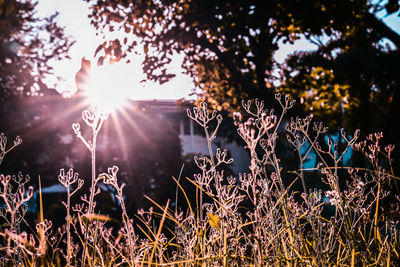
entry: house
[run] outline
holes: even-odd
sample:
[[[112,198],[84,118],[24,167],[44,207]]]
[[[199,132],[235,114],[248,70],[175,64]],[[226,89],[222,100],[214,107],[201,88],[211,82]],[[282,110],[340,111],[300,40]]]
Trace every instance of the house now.
[[[195,122],[187,116],[186,109],[194,107],[192,103],[181,104],[174,100],[154,100],[150,101],[133,101],[131,104],[146,112],[151,112],[160,116],[164,116],[165,120],[170,120],[173,125],[179,130],[179,137],[181,144],[183,156],[194,154],[208,155],[209,153],[207,142],[203,129]],[[249,155],[242,145],[238,144],[235,140],[231,141],[218,135],[217,137],[213,142],[212,148],[215,154],[217,148],[228,150],[234,161],[230,167],[236,174],[246,172],[248,172],[248,168],[250,164],[250,160]]]

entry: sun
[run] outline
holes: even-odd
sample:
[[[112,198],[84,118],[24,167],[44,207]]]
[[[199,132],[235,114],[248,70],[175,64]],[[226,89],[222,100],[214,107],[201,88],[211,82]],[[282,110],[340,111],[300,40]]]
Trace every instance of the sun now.
[[[142,76],[127,64],[115,64],[111,65],[95,66],[91,68],[90,76],[87,80],[87,86],[85,86],[85,94],[90,105],[94,106],[104,112],[110,113],[116,110],[122,109],[128,104],[129,100],[133,99],[135,93],[142,87],[139,81]]]
[[[130,88],[130,85],[125,82],[126,78],[124,80],[125,73],[121,73],[115,65],[106,65],[99,67],[93,67],[91,73],[90,81],[90,85],[87,89],[87,94],[88,100],[91,105],[95,106],[101,110],[105,112],[111,112],[114,110],[123,108],[126,103],[131,96],[133,88]]]

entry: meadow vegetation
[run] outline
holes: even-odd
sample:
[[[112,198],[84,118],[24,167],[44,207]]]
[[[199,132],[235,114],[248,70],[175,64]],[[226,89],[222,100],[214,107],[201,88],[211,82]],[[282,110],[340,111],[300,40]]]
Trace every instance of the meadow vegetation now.
[[[96,173],[96,140],[108,115],[95,108],[82,112],[85,128],[78,124],[72,126],[76,136],[87,148],[91,156],[92,176],[87,180],[80,178],[76,170],[60,170],[58,179],[68,192],[60,205],[66,208],[65,224],[58,228],[52,226],[51,218],[46,218],[40,199],[37,225],[25,225],[26,204],[33,194],[33,188],[25,186],[31,177],[21,175],[0,175],[1,222],[0,241],[0,264],[4,266],[255,266],[366,266],[372,265],[391,266],[400,260],[399,231],[399,198],[391,189],[395,187],[398,179],[393,172],[391,155],[394,146],[381,147],[382,133],[371,134],[359,141],[360,131],[348,134],[340,130],[341,145],[328,137],[326,144],[321,142],[328,129],[319,122],[314,122],[311,115],[304,118],[287,118],[288,111],[296,104],[287,97],[277,93],[275,97],[281,108],[277,111],[265,109],[263,101],[242,101],[244,113],[233,113],[234,124],[240,137],[244,140],[251,159],[249,171],[235,176],[227,175],[219,167],[233,163],[226,150],[213,150],[212,142],[216,137],[223,117],[215,111],[211,111],[205,103],[186,112],[189,118],[204,128],[209,156],[193,158],[199,171],[190,177],[164,177],[177,184],[177,194],[183,196],[184,204],[172,199],[163,204],[153,201],[153,208],[129,215],[124,204],[130,193],[124,191],[124,185],[118,181],[118,166],[111,166],[106,173]],[[120,218],[111,218],[96,209],[96,203],[101,203],[100,192],[102,183],[112,186],[121,211]],[[298,168],[287,171],[277,153],[279,146],[293,150]],[[344,154],[350,150],[365,158],[364,164],[349,168],[342,163]],[[22,142],[17,136],[12,146],[7,144],[7,138],[1,134],[0,151],[0,162],[9,151]],[[313,169],[305,169],[304,164],[310,156],[317,157],[317,166]],[[195,196],[189,196],[180,184],[187,180],[194,188]],[[81,202],[73,205],[71,199],[74,194],[81,194]],[[81,192],[84,183],[91,183],[90,192]],[[308,182],[309,177],[317,180]],[[41,200],[39,177],[39,195]],[[312,184],[321,184],[318,188]]]

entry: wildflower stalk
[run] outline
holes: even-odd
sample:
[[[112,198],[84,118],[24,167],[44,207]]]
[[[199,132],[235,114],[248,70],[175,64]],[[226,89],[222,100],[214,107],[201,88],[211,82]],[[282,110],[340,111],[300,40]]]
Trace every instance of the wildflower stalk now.
[[[5,133],[1,133],[0,136],[0,166],[6,154],[22,143],[22,140],[18,135],[15,139],[12,146],[8,148],[7,147],[7,137],[3,134]]]
[[[120,186],[119,187],[117,180],[117,175],[119,168],[116,166],[111,167],[113,168],[108,168],[108,173],[103,173],[99,175],[99,178],[103,179],[104,184],[109,184],[113,186],[117,191],[117,193],[116,197],[119,201],[121,206],[122,214],[122,219],[127,236],[128,247],[132,265],[134,265],[134,245],[133,228],[126,210],[125,202],[123,196],[123,188],[125,187],[125,183]]]
[[[82,179],[78,179],[78,173],[73,173],[73,169],[70,169],[66,174],[64,169],[61,169],[58,178],[60,183],[66,188],[67,192],[67,202],[66,204],[63,200],[62,203],[65,207],[67,212],[66,221],[67,244],[67,266],[71,266],[72,251],[71,238],[71,232],[70,232],[72,217],[71,219],[70,209],[71,205],[70,201],[72,196],[82,187],[84,182]],[[75,189],[72,189],[72,187],[77,181],[77,185]]]
[[[87,141],[82,135],[79,123],[73,123],[72,127],[77,137],[81,140],[91,153],[91,182],[90,193],[87,212],[87,217],[94,213],[94,198],[98,191],[96,189],[96,185],[100,178],[96,177],[96,152],[97,138],[98,134],[101,129],[104,122],[108,118],[108,113],[103,112],[94,106],[90,106],[90,110],[84,110],[82,113],[82,118],[92,131],[92,140]],[[81,264],[84,265],[86,260],[86,252],[89,227],[87,227],[85,231],[84,244],[84,249],[82,255],[82,260]]]
[[[71,208],[71,198],[84,182],[72,171],[60,170],[59,181],[66,187],[67,197],[63,203],[66,208],[65,232],[51,231],[51,224],[43,218],[42,205],[40,205],[40,221],[36,226],[36,235],[28,235],[18,230],[25,210],[24,204],[33,192],[24,190],[25,181],[22,176],[0,175],[0,215],[11,228],[0,232],[1,240],[6,244],[0,251],[0,265],[56,265],[59,253],[64,255],[67,266],[73,266],[74,255],[78,254],[83,257],[75,264],[83,266],[179,266],[184,265],[207,266],[326,266],[330,265],[361,266],[373,265],[388,266],[399,261],[399,224],[396,217],[387,217],[384,199],[389,193],[390,179],[395,178],[391,164],[392,146],[385,147],[385,151],[381,150],[378,143],[383,134],[370,135],[367,139],[373,144],[357,143],[358,131],[351,139],[341,131],[341,139],[336,144],[330,139],[323,150],[317,142],[326,131],[320,123],[311,124],[312,116],[301,119],[297,118],[288,122],[286,128],[289,144],[293,145],[299,159],[296,170],[290,173],[296,176],[289,182],[276,152],[277,142],[284,116],[293,103],[277,94],[276,98],[283,110],[279,118],[270,111],[265,110],[261,101],[255,101],[255,109],[250,107],[251,102],[244,102],[244,107],[251,118],[243,122],[234,114],[235,124],[249,151],[251,163],[247,172],[239,175],[238,182],[234,176],[225,176],[219,164],[231,164],[233,160],[228,158],[227,151],[218,148],[213,152],[213,142],[222,119],[216,112],[208,112],[206,104],[187,112],[189,116],[204,128],[209,155],[199,158],[195,157],[195,162],[201,171],[192,179],[187,178],[196,188],[197,215],[192,207],[188,197],[179,182],[174,179],[189,205],[187,213],[174,206],[175,213],[168,209],[170,202],[162,206],[147,198],[163,212],[138,211],[138,219],[144,225],[138,225],[145,236],[141,239],[136,236],[126,210],[123,191],[124,185],[117,182],[118,166],[108,167],[108,173],[96,174],[96,149],[97,137],[106,117],[95,109],[83,112],[83,119],[92,130],[90,140],[86,140],[81,134],[79,124],[73,124],[74,132],[91,153],[91,181],[90,196],[81,197],[84,202]],[[113,197],[120,202],[122,221],[117,237],[107,221],[108,217],[96,213],[96,196],[101,189],[97,186],[100,181],[113,187]],[[343,155],[350,149],[361,151],[367,158],[372,169],[343,167]],[[316,176],[331,189],[324,192],[304,179],[309,177],[305,168],[308,155],[317,157]],[[0,146],[0,162],[7,151],[3,137]],[[84,223],[78,224],[72,218],[72,212],[82,215]],[[300,194],[291,187],[301,180],[302,188]],[[66,255],[57,245],[66,238]],[[389,212],[398,212],[399,208],[391,205]],[[17,191],[10,186],[13,181],[18,184]],[[210,126],[213,119],[217,119],[216,128]],[[329,218],[321,212],[330,211]],[[93,246],[88,243],[92,236],[94,242]],[[81,241],[77,244],[73,243],[75,237]],[[383,167],[389,167],[388,173]]]
[[[193,108],[193,116],[191,111],[187,109],[187,115],[193,120],[199,124],[204,130],[206,137],[207,145],[210,159],[207,161],[210,165],[210,171],[215,171],[215,165],[214,154],[212,148],[212,141],[216,138],[216,134],[222,121],[222,116],[220,115],[217,116],[216,110],[209,114],[208,108],[206,103],[201,103],[200,108]],[[209,123],[216,118],[217,120],[217,125],[211,135],[209,131]],[[202,207],[202,192],[200,192],[200,210]],[[202,222],[203,215],[200,211],[200,219]],[[206,173],[204,168],[202,168],[203,172],[203,178]]]

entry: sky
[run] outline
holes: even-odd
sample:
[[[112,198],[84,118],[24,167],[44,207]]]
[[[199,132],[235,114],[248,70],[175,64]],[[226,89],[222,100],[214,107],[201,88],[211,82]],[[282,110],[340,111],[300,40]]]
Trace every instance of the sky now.
[[[41,17],[50,15],[57,11],[59,15],[58,21],[59,25],[65,27],[65,33],[69,36],[76,40],[69,53],[71,60],[64,60],[61,62],[49,62],[53,65],[55,74],[66,80],[55,88],[59,91],[74,91],[75,86],[74,79],[76,73],[80,68],[82,56],[92,60],[96,47],[103,42],[102,38],[96,35],[96,30],[90,24],[88,16],[89,12],[89,5],[82,0],[39,0],[38,5],[38,11],[37,15]],[[133,59],[131,64],[114,64],[108,71],[109,75],[113,80],[107,84],[113,84],[120,87],[129,87],[131,94],[129,97],[136,100],[143,99],[168,99],[193,98],[190,94],[192,91],[193,85],[190,78],[182,73],[180,66],[182,61],[182,56],[177,55],[170,65],[169,71],[177,75],[169,82],[162,85],[156,83],[148,82],[145,84],[139,82],[145,78],[140,67],[141,57]],[[298,50],[309,50],[316,49],[316,46],[304,39],[300,39],[292,45],[288,44],[280,44],[280,48],[275,54],[275,60],[281,64],[287,55]],[[379,16],[393,29],[400,33],[400,18],[396,15],[387,17],[383,11]],[[47,79],[50,86],[53,82],[52,79]]]
[[[67,80],[56,88],[59,91],[67,90],[68,91],[75,90],[75,75],[80,68],[82,56],[92,60],[94,52],[98,45],[104,42],[100,36],[96,36],[96,30],[91,25],[88,17],[89,11],[88,4],[82,0],[40,0],[38,4],[38,11],[37,15],[42,17],[50,15],[57,11],[59,15],[58,21],[59,25],[65,27],[65,32],[67,36],[71,36],[76,42],[71,48],[69,52],[71,60],[64,60],[61,62],[49,62],[53,65],[55,74]],[[169,99],[194,98],[188,95],[192,92],[193,85],[190,78],[182,73],[180,66],[182,59],[178,54],[174,61],[170,64],[169,71],[176,74],[176,77],[169,82],[161,85],[152,82],[140,83],[145,77],[141,69],[140,62],[140,58],[133,59],[131,64],[118,63],[109,68],[108,73],[111,81],[106,82],[109,84],[114,82],[115,86],[122,87],[130,86],[130,98],[138,100],[149,99]],[[53,81],[50,79],[47,81],[51,84]]]

